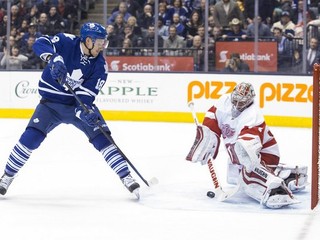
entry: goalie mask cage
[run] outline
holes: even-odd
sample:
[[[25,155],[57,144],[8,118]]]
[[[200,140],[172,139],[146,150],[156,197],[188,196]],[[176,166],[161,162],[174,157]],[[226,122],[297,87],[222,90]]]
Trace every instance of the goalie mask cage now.
[[[314,67],[313,76],[313,100],[312,129],[312,165],[311,188],[311,209],[314,209],[318,205],[319,199],[319,180],[320,176],[319,174],[320,144],[320,138],[319,140],[320,134],[320,130],[319,126],[320,124],[319,120],[320,110],[320,95],[319,83],[320,79],[320,64],[315,63],[313,69]]]

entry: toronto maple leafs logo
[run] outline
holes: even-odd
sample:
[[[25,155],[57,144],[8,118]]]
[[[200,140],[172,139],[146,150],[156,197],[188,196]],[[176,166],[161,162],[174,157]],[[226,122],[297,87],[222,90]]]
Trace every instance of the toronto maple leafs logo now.
[[[81,69],[76,69],[75,71],[74,69],[71,75],[68,74],[66,81],[71,88],[74,89],[78,87],[83,83],[84,79],[82,77],[83,75]],[[68,90],[67,86],[66,89],[67,90]]]
[[[231,128],[229,124],[223,124],[221,128],[221,130],[223,138],[231,138],[233,135],[234,137],[235,131],[233,128]]]

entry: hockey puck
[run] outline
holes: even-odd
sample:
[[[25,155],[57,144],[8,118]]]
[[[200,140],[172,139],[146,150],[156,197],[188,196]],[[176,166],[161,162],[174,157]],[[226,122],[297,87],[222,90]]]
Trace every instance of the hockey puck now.
[[[209,198],[214,198],[215,197],[215,193],[211,191],[209,191],[208,190],[207,195]]]

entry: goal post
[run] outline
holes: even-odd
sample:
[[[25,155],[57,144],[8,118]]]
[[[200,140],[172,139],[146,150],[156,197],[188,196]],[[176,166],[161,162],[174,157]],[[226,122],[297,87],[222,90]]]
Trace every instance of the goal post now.
[[[320,77],[320,64],[316,63],[313,67],[313,100],[312,127],[312,164],[311,169],[312,167],[311,184],[311,209],[314,209],[318,205],[319,199],[319,177],[320,179],[319,170],[320,147],[319,133],[320,129],[319,127],[320,123],[319,121],[320,107],[319,97],[320,93],[319,85]]]

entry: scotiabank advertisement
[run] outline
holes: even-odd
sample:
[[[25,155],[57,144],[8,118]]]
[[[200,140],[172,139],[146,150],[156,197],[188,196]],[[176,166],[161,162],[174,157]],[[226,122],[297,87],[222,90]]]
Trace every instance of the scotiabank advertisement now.
[[[153,57],[144,57],[138,56],[140,57],[128,56],[108,56],[106,59],[108,64],[109,70],[112,71],[134,71],[138,72],[140,71],[151,72],[155,71],[166,72],[182,72],[186,71],[189,72],[193,72],[194,66],[193,57],[159,57],[156,59]]]
[[[235,53],[240,53],[240,58],[244,61],[249,65],[250,71],[254,71],[254,63],[255,59],[254,48],[254,42],[216,42],[216,69],[219,70],[224,69],[226,61],[230,58],[230,54]],[[277,72],[277,42],[258,42],[258,53],[257,57],[258,63],[258,72]]]

